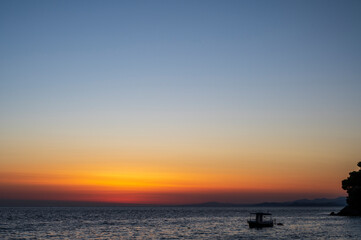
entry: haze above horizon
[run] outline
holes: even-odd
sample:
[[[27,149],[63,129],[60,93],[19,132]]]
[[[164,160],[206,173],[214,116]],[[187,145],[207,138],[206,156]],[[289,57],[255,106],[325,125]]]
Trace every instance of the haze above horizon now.
[[[79,201],[97,201],[148,204],[183,204],[201,202],[251,203],[269,201],[285,201],[303,198],[336,197],[345,195],[340,182],[353,170],[361,155],[361,1],[87,1],[4,1],[0,3],[0,199]]]

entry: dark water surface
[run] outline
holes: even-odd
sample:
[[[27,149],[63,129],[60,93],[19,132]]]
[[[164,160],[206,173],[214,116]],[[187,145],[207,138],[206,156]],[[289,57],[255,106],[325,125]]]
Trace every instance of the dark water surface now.
[[[260,209],[250,208],[201,208],[153,207],[125,207],[83,208],[79,207],[59,208],[0,208],[0,239],[361,239],[361,217],[340,217],[327,215],[332,211],[338,211],[340,208],[315,208],[307,207],[297,208],[293,207]],[[247,222],[249,212],[256,211],[270,211],[278,222],[282,222],[285,226],[276,226],[272,228],[256,229],[249,229]]]

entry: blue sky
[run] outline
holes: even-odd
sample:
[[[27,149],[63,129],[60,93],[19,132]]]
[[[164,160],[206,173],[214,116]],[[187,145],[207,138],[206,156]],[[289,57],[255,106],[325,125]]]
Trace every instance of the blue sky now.
[[[2,111],[18,109],[20,114],[26,109],[43,109],[81,108],[93,107],[166,108],[204,109],[211,108],[221,109],[228,108],[232,113],[242,104],[252,113],[252,109],[265,107],[281,111],[280,105],[287,109],[279,114],[287,114],[288,108],[304,108],[312,114],[314,108],[333,105],[338,109],[350,108],[357,113],[360,109],[360,84],[361,41],[360,14],[361,4],[356,1],[249,1],[37,1],[2,1],[0,29],[2,36],[0,46]]]

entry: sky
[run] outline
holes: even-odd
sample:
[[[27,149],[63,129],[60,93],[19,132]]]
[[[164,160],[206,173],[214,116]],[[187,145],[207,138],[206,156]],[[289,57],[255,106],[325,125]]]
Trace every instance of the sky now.
[[[0,199],[39,200],[100,201],[126,203],[178,204],[214,201],[237,203],[251,203],[267,201],[284,201],[305,198],[345,196],[340,184],[361,158],[361,1],[285,1],[202,1],[38,1],[2,0],[0,7]]]

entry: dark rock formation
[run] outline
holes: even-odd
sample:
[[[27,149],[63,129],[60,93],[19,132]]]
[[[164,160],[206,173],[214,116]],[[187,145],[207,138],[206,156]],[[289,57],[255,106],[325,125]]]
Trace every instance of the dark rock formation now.
[[[342,216],[361,216],[361,211],[360,209],[356,209],[349,206],[344,207],[338,214],[337,212],[337,215]]]
[[[346,179],[342,181],[342,188],[347,191],[348,195],[347,200],[347,206],[342,209],[337,215],[344,216],[361,216],[361,162],[359,162],[357,167],[360,167],[359,171],[354,171],[349,173],[350,176]]]

